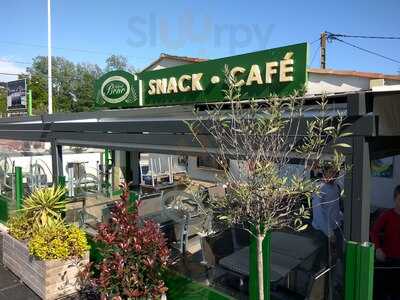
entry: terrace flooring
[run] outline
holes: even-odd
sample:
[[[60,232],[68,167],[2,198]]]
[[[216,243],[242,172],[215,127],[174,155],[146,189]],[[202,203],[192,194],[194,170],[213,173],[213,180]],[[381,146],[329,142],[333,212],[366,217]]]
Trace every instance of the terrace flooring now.
[[[0,300],[40,300],[40,298],[17,278],[13,273],[0,264]]]

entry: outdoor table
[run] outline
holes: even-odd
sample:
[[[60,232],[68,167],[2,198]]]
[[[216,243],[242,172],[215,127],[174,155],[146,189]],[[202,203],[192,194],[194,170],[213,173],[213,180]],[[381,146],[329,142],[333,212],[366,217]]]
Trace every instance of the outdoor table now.
[[[246,247],[228,256],[223,258],[219,261],[219,265],[228,270],[241,276],[249,277],[249,269],[250,271],[249,262],[249,247]],[[270,281],[274,283],[278,282],[287,275],[287,274],[301,263],[301,260],[296,259],[271,251],[271,260]]]
[[[281,232],[276,232],[272,234],[271,241],[271,254],[270,277],[271,282],[276,283],[287,276],[290,272],[296,268],[318,250],[319,246],[313,239],[307,237]],[[246,247],[230,255],[223,258],[219,261],[220,266],[229,271],[244,277],[249,277],[249,247]]]
[[[277,252],[290,257],[301,260],[303,261],[307,259],[319,249],[321,245],[314,239],[304,236],[297,234],[282,232],[273,232],[271,238],[271,247],[273,252]]]
[[[141,216],[139,217],[143,220],[152,220],[161,225],[161,226],[165,224],[166,223],[170,223],[173,221],[170,217],[169,215],[165,214],[165,212],[161,211],[157,211],[159,212],[155,212]]]

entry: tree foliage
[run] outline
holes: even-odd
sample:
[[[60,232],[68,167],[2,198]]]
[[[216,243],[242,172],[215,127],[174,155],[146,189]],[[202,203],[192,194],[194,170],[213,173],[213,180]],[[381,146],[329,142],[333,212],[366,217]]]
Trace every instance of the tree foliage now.
[[[7,98],[6,89],[1,86],[0,87],[0,114],[1,116],[5,115],[7,107]]]
[[[117,70],[124,70],[133,73],[137,72],[136,71],[130,64],[129,66],[128,60],[125,56],[119,55],[114,55],[115,54],[112,55],[106,59],[106,64],[105,71],[107,72]]]
[[[266,234],[274,230],[290,229],[299,230],[305,229],[304,219],[309,218],[310,201],[312,194],[319,193],[321,182],[308,178],[309,169],[318,165],[329,164],[337,173],[344,168],[344,157],[340,150],[348,145],[337,141],[349,133],[343,133],[345,127],[344,118],[339,113],[333,118],[328,112],[328,102],[324,98],[312,106],[307,105],[308,110],[312,107],[312,113],[305,111],[304,98],[294,95],[286,98],[272,97],[262,100],[241,101],[241,87],[226,68],[226,78],[225,103],[212,105],[205,111],[195,111],[195,121],[187,123],[197,141],[220,164],[223,174],[219,179],[226,188],[226,197],[210,199],[212,211],[219,219],[228,223],[241,226],[257,239],[257,249],[260,296],[264,295],[261,246]],[[304,166],[303,171],[294,172],[289,168],[293,159],[302,162]],[[203,135],[210,135],[212,144],[206,144]],[[231,168],[235,162],[237,168]]]
[[[52,57],[52,64],[53,98],[54,111],[61,112],[74,112],[89,111],[94,109],[94,83],[103,73],[111,70],[120,69],[130,71],[134,71],[133,67],[129,65],[126,57],[118,55],[112,55],[106,59],[106,65],[103,71],[97,64],[85,63],[75,63],[63,57]],[[47,56],[38,56],[33,59],[32,65],[27,69],[28,77],[28,89],[32,89],[32,95],[33,101],[32,106],[34,114],[40,114],[47,111],[47,101],[48,96],[47,91],[48,80],[47,65]]]

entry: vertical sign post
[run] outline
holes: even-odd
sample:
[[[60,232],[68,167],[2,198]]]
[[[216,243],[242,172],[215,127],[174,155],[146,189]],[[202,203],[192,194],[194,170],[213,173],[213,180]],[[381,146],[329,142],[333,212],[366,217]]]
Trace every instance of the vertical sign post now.
[[[28,116],[32,116],[32,90],[29,90],[28,93],[28,101],[27,106],[28,112]]]

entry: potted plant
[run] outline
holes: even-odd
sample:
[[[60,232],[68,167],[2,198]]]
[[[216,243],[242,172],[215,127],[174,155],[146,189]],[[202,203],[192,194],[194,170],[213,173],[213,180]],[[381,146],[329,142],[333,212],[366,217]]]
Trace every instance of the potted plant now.
[[[270,259],[270,251],[263,255],[270,248],[271,232],[275,230],[304,230],[307,226],[304,221],[310,218],[311,196],[320,192],[321,182],[315,179],[309,178],[309,170],[323,163],[329,157],[332,169],[339,173],[346,170],[343,149],[351,146],[340,141],[351,133],[345,131],[346,126],[344,116],[338,112],[338,118],[332,118],[328,111],[328,102],[324,96],[313,108],[313,116],[309,116],[300,93],[281,98],[272,96],[266,99],[242,101],[242,87],[227,65],[225,67],[225,103],[215,104],[206,112],[195,111],[195,120],[186,122],[197,142],[220,166],[222,171],[219,179],[226,188],[227,194],[211,201],[211,207],[217,218],[231,226],[237,226],[247,230],[251,238],[251,253],[255,253],[256,272],[252,272],[250,279],[257,288],[250,289],[250,297],[256,299],[269,299],[269,280],[263,276],[268,273]],[[289,172],[292,163],[295,158],[304,165],[303,171]],[[210,137],[212,145],[204,143],[206,134]],[[228,159],[236,164],[236,169],[225,163]],[[306,199],[307,205],[303,204]]]
[[[38,295],[43,299],[56,299],[74,294],[78,291],[77,276],[83,265],[89,262],[87,239],[84,232],[74,225],[68,225],[63,222],[61,214],[65,207],[64,195],[65,189],[57,187],[51,187],[37,190],[25,199],[25,203],[23,209],[10,219],[8,224],[9,231],[3,235],[3,263]]]
[[[138,207],[141,203],[129,201],[129,191],[126,185],[122,185],[123,193],[120,200],[116,204],[111,213],[110,223],[99,225],[96,241],[101,244],[101,253],[103,260],[97,264],[88,264],[85,271],[81,273],[81,278],[89,288],[98,290],[101,295],[101,299],[164,299],[167,289],[162,278],[163,272],[167,266],[169,258],[169,253],[164,236],[160,230],[159,225],[152,221],[140,221],[138,214]]]

